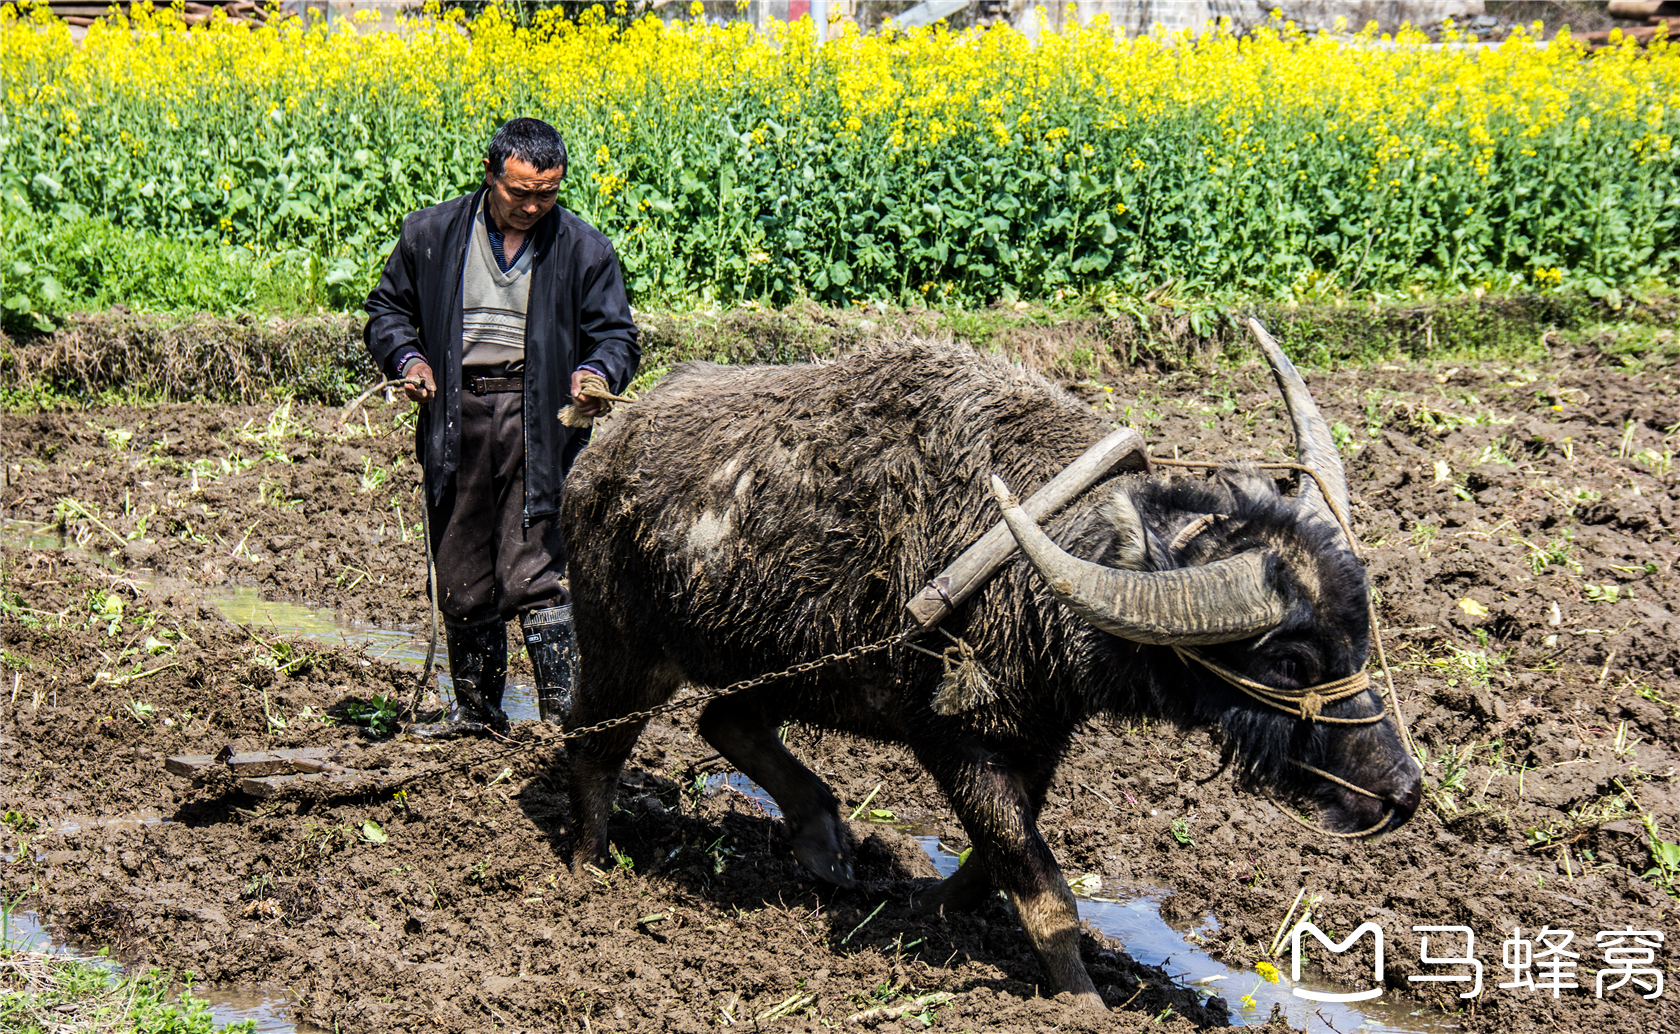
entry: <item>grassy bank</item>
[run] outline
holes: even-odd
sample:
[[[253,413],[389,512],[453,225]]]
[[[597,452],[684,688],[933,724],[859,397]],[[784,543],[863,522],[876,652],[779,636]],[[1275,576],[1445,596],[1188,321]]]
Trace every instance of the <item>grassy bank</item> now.
[[[1680,361],[1680,343],[1675,334],[1680,298],[1668,295],[1626,300],[1616,309],[1585,295],[1550,293],[1350,306],[1255,305],[1229,310],[1207,303],[1133,299],[1104,307],[997,306],[970,310],[906,310],[880,306],[836,309],[807,305],[771,310],[753,306],[671,313],[638,313],[645,355],[636,390],[652,383],[676,363],[697,359],[727,363],[806,361],[833,355],[871,340],[912,334],[959,338],[1069,381],[1095,378],[1128,367],[1168,368],[1247,359],[1252,351],[1246,334],[1231,317],[1237,311],[1258,314],[1300,360],[1314,365],[1368,364],[1392,359],[1550,361],[1573,354],[1577,361],[1640,365]],[[287,395],[339,403],[377,378],[360,340],[361,316],[351,313],[269,318],[159,315],[114,309],[72,315],[53,331],[0,338],[0,405],[13,410],[106,403],[189,400],[246,402]]]

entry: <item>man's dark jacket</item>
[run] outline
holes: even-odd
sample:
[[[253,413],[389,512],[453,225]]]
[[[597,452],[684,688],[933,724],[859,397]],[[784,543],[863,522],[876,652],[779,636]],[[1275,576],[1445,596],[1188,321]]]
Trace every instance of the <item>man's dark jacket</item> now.
[[[616,394],[625,388],[639,364],[640,350],[615,251],[606,236],[558,205],[531,230],[532,265],[525,340],[524,394],[525,452],[525,514],[527,521],[557,512],[565,472],[589,434],[562,425],[557,412],[570,402],[571,373],[583,362],[600,369]],[[439,389],[416,429],[430,500],[439,502],[460,461],[463,325],[462,277],[473,218],[486,190],[482,187],[474,193],[410,214],[378,284],[366,302],[365,344],[375,361],[391,378],[401,375],[392,364],[411,348],[419,350],[433,370]]]

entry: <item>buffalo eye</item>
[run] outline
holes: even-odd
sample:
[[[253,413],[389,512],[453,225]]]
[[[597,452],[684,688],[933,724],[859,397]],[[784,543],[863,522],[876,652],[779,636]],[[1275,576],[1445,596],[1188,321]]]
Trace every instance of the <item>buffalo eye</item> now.
[[[1274,676],[1278,681],[1296,686],[1300,685],[1301,666],[1296,659],[1289,657],[1282,657],[1273,662],[1272,668]]]

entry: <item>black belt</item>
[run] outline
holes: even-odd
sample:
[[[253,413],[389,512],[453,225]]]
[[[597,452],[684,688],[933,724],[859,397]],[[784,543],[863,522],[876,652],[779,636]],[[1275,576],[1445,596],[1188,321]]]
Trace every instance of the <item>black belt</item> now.
[[[475,377],[467,380],[467,387],[474,395],[479,396],[496,393],[505,393],[522,392],[524,387],[523,378],[491,377]]]

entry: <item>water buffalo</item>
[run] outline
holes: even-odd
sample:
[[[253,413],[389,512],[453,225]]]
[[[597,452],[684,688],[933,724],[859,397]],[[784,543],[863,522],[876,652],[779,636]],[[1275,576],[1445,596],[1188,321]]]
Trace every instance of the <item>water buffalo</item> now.
[[[1216,728],[1244,780],[1313,802],[1327,826],[1345,832],[1397,827],[1417,808],[1421,775],[1394,727],[1380,697],[1368,688],[1325,704],[1314,721],[1264,695],[1358,678],[1370,647],[1367,579],[1314,482],[1289,498],[1255,468],[1231,466],[1206,479],[1114,475],[1048,520],[1048,537],[1014,509],[1011,529],[1024,548],[942,625],[972,646],[991,684],[952,705],[943,662],[902,646],[707,704],[698,721],[703,737],[781,806],[797,860],[818,876],[842,887],[852,882],[847,836],[832,792],[777,739],[787,720],[906,745],[941,785],[975,850],[957,873],[918,897],[924,907],[973,908],[995,887],[1005,891],[1054,989],[1103,1005],[1079,957],[1076,901],[1035,824],[1054,772],[1080,724],[1096,714],[1145,715]],[[569,725],[593,723],[665,702],[681,685],[720,686],[888,636],[908,625],[903,607],[940,570],[999,519],[992,475],[1024,494],[1038,488],[1108,431],[1102,416],[1043,378],[957,344],[911,342],[870,347],[831,362],[779,367],[680,366],[588,447],[569,476],[562,514],[582,666]],[[606,864],[606,824],[619,773],[645,722],[579,738],[570,748],[577,864]],[[1274,352],[1302,454],[1346,512],[1345,480],[1324,423],[1294,368]]]

